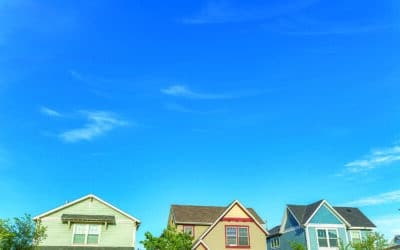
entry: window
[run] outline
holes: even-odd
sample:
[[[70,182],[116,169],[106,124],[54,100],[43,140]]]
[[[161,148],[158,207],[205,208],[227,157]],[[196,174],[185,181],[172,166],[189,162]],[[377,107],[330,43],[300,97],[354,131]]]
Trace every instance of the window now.
[[[225,230],[226,246],[228,247],[245,246],[249,246],[249,230],[248,226],[226,226]]]
[[[334,248],[338,247],[338,234],[336,229],[317,229],[318,245],[322,248]]]
[[[194,226],[190,225],[184,225],[183,228],[183,232],[192,236],[193,238],[194,236]]]
[[[280,245],[280,241],[279,237],[274,237],[276,238],[272,238],[271,243],[272,248],[278,248]]]
[[[351,239],[352,243],[360,243],[361,241],[361,235],[360,231],[350,231]]]
[[[101,226],[100,225],[90,224],[75,224],[74,226],[73,239],[73,244],[88,245],[93,245],[98,244],[99,240],[100,230]]]

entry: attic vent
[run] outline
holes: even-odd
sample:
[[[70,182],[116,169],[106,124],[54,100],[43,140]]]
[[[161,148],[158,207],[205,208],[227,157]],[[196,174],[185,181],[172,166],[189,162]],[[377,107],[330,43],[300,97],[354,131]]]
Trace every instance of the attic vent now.
[[[352,212],[352,210],[348,208],[345,210],[348,212]]]

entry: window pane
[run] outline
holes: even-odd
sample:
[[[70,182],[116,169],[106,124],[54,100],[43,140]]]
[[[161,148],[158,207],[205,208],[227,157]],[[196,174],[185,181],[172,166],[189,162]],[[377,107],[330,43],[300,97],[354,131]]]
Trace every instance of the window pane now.
[[[234,227],[227,227],[227,235],[232,236],[236,236],[236,228]]]
[[[318,238],[326,238],[327,236],[326,235],[326,231],[321,229],[319,229],[317,230],[318,236]]]
[[[318,239],[319,246],[322,247],[328,247],[328,244],[327,239]]]
[[[99,234],[100,232],[100,225],[89,225],[89,229],[88,234]]]
[[[193,227],[191,226],[184,226],[184,231],[186,234],[193,235]]]
[[[82,224],[76,224],[75,227],[75,234],[85,234],[86,232],[86,225]]]
[[[226,244],[229,245],[235,245],[233,246],[237,245],[237,240],[236,236],[237,228],[235,227],[227,227],[226,230],[226,240],[227,240]]]
[[[338,240],[336,239],[329,239],[330,248],[331,247],[338,247]]]
[[[248,228],[246,227],[242,227],[240,228],[239,229],[239,237],[247,237],[248,235]]]
[[[337,234],[336,230],[329,230],[328,233],[330,239],[335,238],[337,238]]]
[[[227,239],[227,245],[236,245],[236,237],[234,237],[228,236]]]
[[[242,246],[248,246],[249,245],[248,238],[249,237],[239,237],[239,245]]]
[[[97,234],[89,234],[87,240],[87,244],[98,244],[98,239],[99,235]]]
[[[74,244],[84,244],[85,242],[85,234],[74,234],[73,241]]]

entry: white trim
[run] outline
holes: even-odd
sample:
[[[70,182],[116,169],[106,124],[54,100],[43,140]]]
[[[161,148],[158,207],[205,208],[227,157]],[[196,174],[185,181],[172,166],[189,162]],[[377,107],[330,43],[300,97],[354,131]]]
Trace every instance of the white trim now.
[[[360,230],[350,230],[348,231],[351,239],[351,242],[353,242],[353,237],[352,233],[358,233],[359,238],[358,238],[360,242],[363,240],[362,235]]]
[[[203,240],[203,237],[209,233],[220,221],[233,207],[235,205],[237,205],[242,208],[249,217],[253,219],[254,223],[256,223],[265,234],[267,236],[269,235],[268,231],[262,226],[248,210],[237,200],[236,200],[232,202],[225,210],[214,222],[207,230],[200,235],[199,240]]]
[[[99,246],[100,244],[101,235],[102,229],[102,225],[100,224],[90,224],[78,223],[73,225],[73,230],[72,235],[71,246]],[[76,228],[78,225],[82,225],[85,226],[85,236],[84,243],[74,243],[74,239]],[[96,244],[89,244],[87,243],[89,232],[90,225],[91,226],[97,226],[99,231],[98,235],[98,239]]]
[[[337,218],[343,222],[349,227],[351,226],[350,223],[349,223],[334,209],[326,200],[322,200],[318,207],[314,210],[312,214],[304,224],[304,225],[308,225],[311,220],[315,215],[320,208],[325,204],[328,208]]]
[[[284,231],[284,233],[286,233],[291,232],[302,228],[299,226],[294,226],[296,227],[291,227]]]
[[[315,228],[316,238],[318,246],[318,249],[338,249],[340,245],[339,238],[340,240],[338,228],[330,228],[318,227],[320,228]],[[318,230],[324,230],[326,234],[326,238],[325,238],[327,242],[328,247],[321,247],[319,244]],[[331,247],[330,244],[329,230],[335,230],[336,232],[336,236],[337,246]]]
[[[374,227],[349,227],[349,230],[373,230],[376,228]]]
[[[93,198],[116,211],[124,215],[133,221],[137,223],[137,227],[139,226],[138,224],[140,224],[140,220],[139,220],[136,218],[117,208],[109,203],[101,199],[93,194],[89,194],[76,200],[63,205],[44,213],[34,217],[33,220],[35,220],[35,221],[40,219],[43,217],[63,209],[73,205],[87,199],[92,198]]]
[[[191,248],[192,250],[199,246],[201,244],[206,247],[207,250],[209,250],[209,248],[207,244],[201,239],[202,240],[198,240],[196,244]]]
[[[272,249],[279,248],[280,246],[280,237],[278,236],[274,236],[276,237],[271,238],[271,247]],[[274,241],[277,240],[277,244],[274,244]]]
[[[310,238],[309,231],[309,227],[305,227],[304,229],[306,234],[306,239],[307,249],[310,250],[311,248]]]
[[[285,232],[285,226],[287,221],[288,215],[288,213],[290,213],[294,219],[295,219],[297,223],[299,228],[301,228],[302,225],[298,220],[294,214],[290,209],[288,206],[287,206],[285,211],[281,225],[279,232],[280,233],[282,234],[286,232],[291,232],[287,230]],[[291,229],[290,227],[289,229]]]
[[[344,225],[340,224],[324,224],[312,223],[307,225],[310,227],[327,228],[347,228]]]

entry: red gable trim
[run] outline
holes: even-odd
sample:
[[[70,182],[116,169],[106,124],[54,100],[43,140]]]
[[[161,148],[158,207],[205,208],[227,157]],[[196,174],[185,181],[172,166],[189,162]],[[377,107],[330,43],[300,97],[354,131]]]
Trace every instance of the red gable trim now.
[[[229,217],[225,217],[221,219],[221,221],[228,222],[253,222],[255,221],[251,218],[241,218]]]

